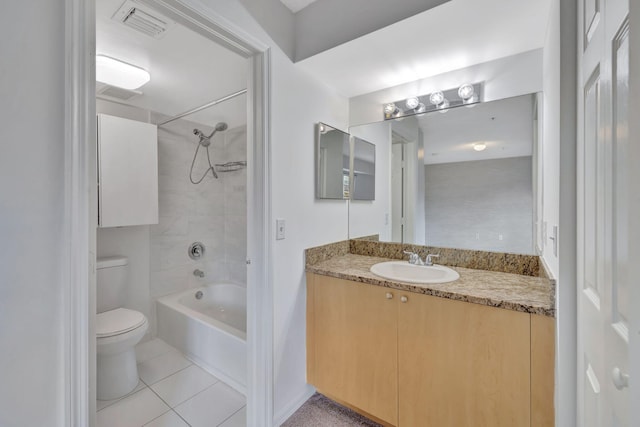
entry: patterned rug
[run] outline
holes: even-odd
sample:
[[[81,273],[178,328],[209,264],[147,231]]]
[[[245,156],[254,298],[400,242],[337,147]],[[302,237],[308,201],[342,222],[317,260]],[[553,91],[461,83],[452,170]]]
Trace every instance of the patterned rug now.
[[[375,427],[381,427],[380,424],[374,422],[349,409],[334,402],[319,393],[315,393],[312,397],[307,400],[289,419],[282,424],[282,427],[345,427],[352,426]]]

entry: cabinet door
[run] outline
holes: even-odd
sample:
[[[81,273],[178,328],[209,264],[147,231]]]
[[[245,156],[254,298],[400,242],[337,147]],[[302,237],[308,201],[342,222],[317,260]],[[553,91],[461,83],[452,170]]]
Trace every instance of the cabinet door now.
[[[98,175],[99,187],[98,191],[99,227],[123,226],[158,223],[158,176],[157,153],[157,127],[151,124],[100,114],[98,118]]]
[[[530,426],[530,314],[424,295],[402,293],[408,301],[399,304],[398,344],[399,360],[399,427],[422,427],[426,426],[451,427],[480,426],[507,427]]]
[[[313,330],[308,342],[309,366],[308,379],[319,391],[390,424],[397,425],[397,291],[380,287],[323,276],[314,275],[310,281],[309,300],[312,306]],[[388,299],[388,293],[394,297]]]

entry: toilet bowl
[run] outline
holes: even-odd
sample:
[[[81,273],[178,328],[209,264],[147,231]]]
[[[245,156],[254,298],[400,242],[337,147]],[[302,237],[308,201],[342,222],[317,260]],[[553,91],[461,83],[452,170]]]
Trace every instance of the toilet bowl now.
[[[97,399],[102,400],[111,400],[124,396],[135,389],[139,380],[135,352],[135,346],[144,336],[148,328],[148,321],[142,313],[124,308],[118,308],[97,314],[96,328],[97,342]]]

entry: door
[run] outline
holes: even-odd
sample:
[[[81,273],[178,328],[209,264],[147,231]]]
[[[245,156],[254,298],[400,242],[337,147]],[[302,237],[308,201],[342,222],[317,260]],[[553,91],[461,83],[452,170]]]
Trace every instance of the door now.
[[[422,427],[426,426],[455,427],[490,426],[495,427],[529,427],[530,420],[530,314],[443,298],[405,292],[400,294],[398,313],[398,377],[399,427]]]
[[[349,281],[337,278],[308,274],[309,296],[308,306],[313,308],[310,321],[313,329],[308,339],[308,379],[320,392],[340,401],[348,403],[390,424],[397,425],[397,305],[395,300],[396,290]]]
[[[578,146],[578,353],[578,379],[577,424],[581,426],[629,426],[629,391],[628,387],[630,291],[628,268],[630,259],[628,233],[629,210],[628,161],[629,37],[628,0],[580,0],[579,17],[579,55]]]

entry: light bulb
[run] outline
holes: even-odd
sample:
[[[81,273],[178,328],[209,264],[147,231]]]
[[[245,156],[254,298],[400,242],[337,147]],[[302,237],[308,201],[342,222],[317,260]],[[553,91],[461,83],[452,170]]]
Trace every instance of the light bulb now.
[[[436,106],[441,104],[444,100],[444,95],[442,91],[436,91],[431,94],[429,99],[430,99],[431,104],[436,105]]]
[[[477,143],[473,145],[473,148],[474,150],[479,152],[485,150],[486,148],[486,144],[482,143]]]
[[[416,97],[411,97],[407,99],[405,103],[407,108],[410,109],[414,109],[419,106],[420,102],[418,98]]]
[[[441,113],[445,113],[447,112],[450,105],[449,101],[445,98],[442,102],[437,108],[439,109]]]
[[[466,83],[468,84],[464,84],[459,87],[458,92],[459,97],[465,100],[472,98],[474,94],[474,89],[473,85]]]
[[[394,114],[398,112],[398,109],[394,103],[389,103],[384,106],[384,113],[389,116]]]

